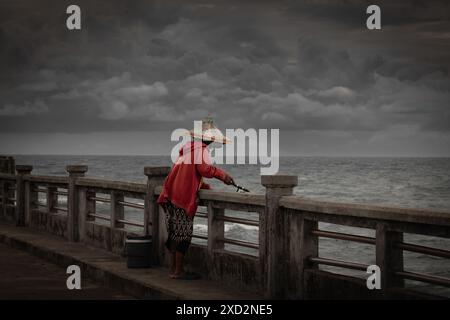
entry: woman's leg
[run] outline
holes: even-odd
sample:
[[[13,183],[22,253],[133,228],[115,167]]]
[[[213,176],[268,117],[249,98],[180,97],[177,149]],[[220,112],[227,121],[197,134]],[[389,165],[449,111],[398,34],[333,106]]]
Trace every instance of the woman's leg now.
[[[166,228],[168,233],[168,237],[165,244],[166,248],[168,251],[170,257],[169,276],[169,277],[173,278],[173,276],[176,270],[176,257],[175,253],[176,248],[176,244],[171,238],[173,237],[174,229],[174,219],[173,208],[170,204],[164,206],[165,216]]]
[[[173,233],[174,237],[172,243],[176,244],[174,249],[175,253],[175,271],[172,275],[173,278],[179,278],[185,276],[184,267],[184,258],[187,251],[190,245],[191,240],[193,231],[193,219],[187,216],[184,210],[180,208],[174,206],[172,207],[173,219]]]
[[[173,277],[176,272],[176,253],[171,251],[169,251],[170,257],[170,263],[169,276],[172,277]]]
[[[174,277],[177,277],[183,275],[184,273],[183,262],[184,264],[184,255],[182,252],[178,251],[176,251],[175,256],[176,263],[175,266],[176,266],[175,270]]]

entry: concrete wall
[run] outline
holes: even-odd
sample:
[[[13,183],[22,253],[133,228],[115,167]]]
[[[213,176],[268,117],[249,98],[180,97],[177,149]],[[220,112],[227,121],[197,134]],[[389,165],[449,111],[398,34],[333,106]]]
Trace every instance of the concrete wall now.
[[[51,234],[65,238],[67,238],[67,215],[59,214],[49,214],[41,212],[35,212],[37,211],[31,213],[30,222],[30,227],[36,228],[47,232]]]
[[[259,260],[257,257],[253,257],[243,254],[227,252],[218,250],[214,252],[212,257],[209,257],[207,248],[196,244],[192,244],[186,256],[186,266],[187,270],[198,272],[208,278],[218,281],[227,286],[244,289],[256,292],[262,290],[262,281]],[[120,255],[124,255],[124,244],[127,235],[137,235],[137,234],[118,229],[113,230],[108,226],[98,224],[94,222],[85,222],[85,233],[83,240],[86,244],[113,252]],[[163,265],[168,266],[168,259],[164,259]]]
[[[130,233],[124,230],[117,229],[113,230],[110,227],[101,225],[93,222],[86,222],[86,226],[85,233],[83,241],[87,244],[95,247],[104,249],[115,253],[120,255],[124,255],[124,248],[125,240],[127,235],[135,235],[134,233]]]
[[[15,173],[15,160],[13,157],[9,156],[0,156],[0,173],[4,173],[13,174]]]
[[[188,270],[195,271],[207,276],[210,279],[218,281],[227,286],[253,291],[262,291],[262,280],[259,259],[248,255],[236,253],[220,250],[214,251],[212,257],[209,257],[207,248],[199,245],[192,244],[186,256],[186,261]]]
[[[11,156],[4,156],[0,155],[0,173],[13,174],[15,174],[15,159]],[[5,221],[10,222],[15,222],[15,212],[14,208],[10,207],[6,208],[4,208],[0,214],[0,215]],[[14,198],[14,191],[12,190],[7,193],[8,197],[13,198]],[[4,183],[12,187],[16,183],[6,182]]]
[[[1,216],[2,214],[2,219],[7,222],[10,223],[15,223],[15,208],[9,207],[2,212],[4,213],[0,213]]]
[[[304,277],[304,286],[306,293],[306,299],[311,300],[318,300],[316,299],[327,300],[387,300],[391,299],[402,300],[444,299],[443,298],[402,288],[392,288],[386,296],[381,290],[368,290],[366,284],[366,280],[332,273],[320,270],[306,269]]]

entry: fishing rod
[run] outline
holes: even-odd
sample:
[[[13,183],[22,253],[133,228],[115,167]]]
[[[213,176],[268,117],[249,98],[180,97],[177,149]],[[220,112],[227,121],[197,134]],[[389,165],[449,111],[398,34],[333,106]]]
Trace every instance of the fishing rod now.
[[[244,192],[250,192],[249,190],[241,186],[240,186],[233,182],[233,183],[232,185],[237,188],[236,191],[236,192],[240,192],[238,191],[241,190]]]

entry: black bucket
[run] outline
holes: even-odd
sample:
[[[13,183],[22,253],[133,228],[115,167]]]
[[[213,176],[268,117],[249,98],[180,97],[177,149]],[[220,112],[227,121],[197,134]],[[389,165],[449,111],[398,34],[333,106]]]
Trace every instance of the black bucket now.
[[[127,268],[146,268],[151,267],[151,258],[152,240],[151,236],[127,236],[125,243],[125,250],[127,258]]]

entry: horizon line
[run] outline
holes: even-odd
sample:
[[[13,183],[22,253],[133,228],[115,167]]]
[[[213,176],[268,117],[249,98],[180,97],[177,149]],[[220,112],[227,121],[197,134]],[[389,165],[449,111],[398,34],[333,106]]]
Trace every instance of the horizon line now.
[[[450,155],[305,155],[299,154],[295,155],[289,154],[291,155],[280,155],[279,158],[286,157],[311,157],[334,158],[450,158]],[[0,156],[66,156],[68,157],[73,156],[106,157],[111,156],[134,157],[170,157],[170,154],[105,154],[67,154],[45,153],[12,153],[8,154],[0,154]],[[245,158],[249,158],[251,156],[245,156]],[[238,156],[236,156],[228,158],[234,158]],[[259,156],[253,156],[257,158]]]

